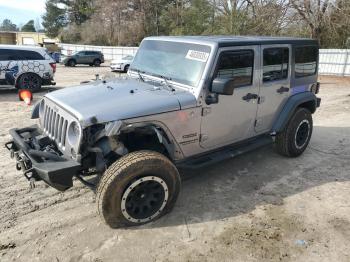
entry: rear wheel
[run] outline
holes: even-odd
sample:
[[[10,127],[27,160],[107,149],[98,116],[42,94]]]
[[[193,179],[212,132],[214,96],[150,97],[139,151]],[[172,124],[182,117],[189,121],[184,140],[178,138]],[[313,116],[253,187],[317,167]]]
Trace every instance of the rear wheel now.
[[[159,153],[151,151],[135,151],[119,159],[108,168],[102,177],[97,188],[97,201],[99,214],[110,227],[130,226],[143,224],[157,219],[171,210],[175,203],[179,192],[181,183],[179,174],[176,168],[170,160],[163,155]]]
[[[32,91],[36,91],[40,90],[42,85],[42,81],[41,77],[36,74],[32,73],[26,73],[22,75],[21,75],[17,83],[17,88],[20,89],[27,89]]]
[[[286,156],[292,157],[296,157],[302,154],[305,150],[308,145],[311,138],[313,127],[312,115],[308,109],[304,108],[298,108],[294,114],[289,121],[284,131],[277,134],[276,139],[276,148],[279,153]]]
[[[94,66],[99,67],[101,64],[101,60],[97,59],[95,59],[93,63]]]

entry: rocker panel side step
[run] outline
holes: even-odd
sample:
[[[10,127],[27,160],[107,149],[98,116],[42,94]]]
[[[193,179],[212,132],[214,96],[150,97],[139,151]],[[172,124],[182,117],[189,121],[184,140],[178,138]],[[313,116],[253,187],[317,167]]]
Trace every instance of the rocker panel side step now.
[[[201,154],[203,155],[193,157],[185,161],[176,163],[176,166],[180,168],[190,169],[194,169],[201,168],[223,161],[254,150],[274,143],[272,137],[268,135],[265,135],[260,137],[249,140],[243,143],[235,144],[227,146],[218,150],[213,151],[209,153]]]

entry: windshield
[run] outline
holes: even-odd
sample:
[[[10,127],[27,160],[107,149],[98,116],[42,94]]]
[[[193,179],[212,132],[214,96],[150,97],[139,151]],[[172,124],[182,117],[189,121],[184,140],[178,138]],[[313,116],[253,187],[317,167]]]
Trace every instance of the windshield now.
[[[157,76],[161,76],[167,79],[175,81],[186,85],[195,86],[198,84],[211,50],[209,46],[204,45],[154,40],[144,40],[141,45],[135,57],[131,66],[131,70],[137,70]]]

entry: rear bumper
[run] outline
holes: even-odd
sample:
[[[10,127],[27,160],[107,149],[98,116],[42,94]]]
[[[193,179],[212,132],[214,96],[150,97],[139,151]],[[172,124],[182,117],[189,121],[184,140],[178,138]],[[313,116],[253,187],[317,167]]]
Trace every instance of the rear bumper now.
[[[56,85],[56,82],[54,80],[53,75],[45,75],[42,79],[42,85]]]
[[[320,107],[321,102],[321,98],[317,98],[316,105],[316,107]]]
[[[33,179],[37,181],[42,180],[51,186],[58,190],[63,191],[73,186],[72,177],[77,175],[81,168],[80,163],[63,157],[51,152],[46,152],[42,150],[33,148],[32,141],[37,141],[34,143],[38,143],[39,139],[44,139],[38,127],[35,125],[27,128],[17,129],[10,129],[10,135],[12,136],[13,140],[5,144],[5,146],[10,152],[11,157],[16,159],[16,168],[23,171],[24,176],[29,180]]]

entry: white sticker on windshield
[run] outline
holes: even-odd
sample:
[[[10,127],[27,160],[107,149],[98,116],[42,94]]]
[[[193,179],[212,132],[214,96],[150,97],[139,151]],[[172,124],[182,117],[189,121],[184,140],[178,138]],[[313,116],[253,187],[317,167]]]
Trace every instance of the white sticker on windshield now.
[[[186,58],[188,59],[195,60],[203,62],[206,62],[209,56],[209,53],[205,52],[197,51],[193,50],[189,50],[187,53]]]

